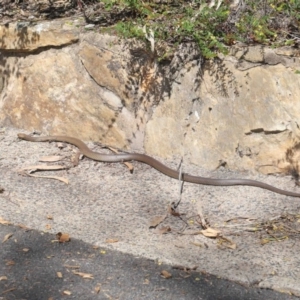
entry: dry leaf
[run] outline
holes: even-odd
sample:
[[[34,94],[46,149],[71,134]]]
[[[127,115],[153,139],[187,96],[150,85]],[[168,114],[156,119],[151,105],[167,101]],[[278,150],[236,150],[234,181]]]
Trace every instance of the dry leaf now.
[[[167,215],[166,213],[166,215],[158,216],[156,216],[150,221],[149,228],[155,228],[166,219]]]
[[[71,161],[74,167],[77,166],[78,166],[81,153],[82,152],[78,151],[73,155],[72,154]]]
[[[6,262],[6,265],[9,266],[15,265],[15,262],[12,260],[10,260]]]
[[[233,242],[225,237],[221,236],[223,237],[219,237],[218,242],[219,246],[221,246],[231,249],[235,250],[237,247],[236,243]]]
[[[13,236],[13,233],[8,233],[10,234],[6,234],[2,242],[3,243],[7,241],[7,240]]]
[[[66,169],[66,167],[61,165],[32,165],[34,166],[30,166],[22,168],[19,170],[20,172],[24,171],[29,170],[32,172],[34,172],[38,170],[57,170]]]
[[[79,269],[80,267],[79,266],[65,265],[63,266],[67,268],[72,268]]]
[[[14,288],[10,288],[4,291],[2,291],[1,295],[8,293],[17,289],[18,288],[12,287]]]
[[[52,155],[54,156],[45,156],[40,158],[39,161],[44,162],[56,162],[63,159],[65,157],[60,156],[56,156]]]
[[[10,222],[5,220],[1,217],[0,218],[0,224],[5,225],[7,225],[12,224]]]
[[[47,219],[52,220],[53,220],[53,216],[49,215],[47,215]]]
[[[22,224],[18,224],[18,227],[22,228],[20,229],[31,230],[29,228]]]
[[[133,173],[134,168],[132,164],[128,162],[123,162],[128,168],[131,174],[132,173]],[[108,147],[108,149],[109,149],[113,152],[118,154],[119,152],[115,149],[111,147]]]
[[[119,241],[118,239],[108,239],[104,242],[109,243],[115,243]]]
[[[168,279],[172,277],[172,274],[165,270],[162,270],[161,272],[161,276],[166,279]]]
[[[61,272],[57,272],[57,276],[58,278],[62,278],[63,276]]]
[[[129,169],[130,173],[133,173],[134,168],[132,164],[128,162],[123,162],[127,167]]]
[[[56,145],[57,147],[61,149],[66,148],[66,144],[65,144],[61,142],[57,142]]]
[[[268,243],[272,241],[274,241],[274,239],[272,238],[265,238],[260,240],[261,245],[267,244]]]
[[[69,234],[65,233],[62,233],[60,232],[56,234],[56,236],[57,240],[61,243],[65,242],[69,242],[70,240]]]
[[[185,248],[185,246],[183,244],[179,243],[175,243],[174,246],[178,248]]]
[[[194,271],[198,268],[198,266],[190,267],[185,267],[180,265],[179,265],[172,266],[172,269],[177,269],[185,271],[185,272]]]
[[[69,183],[68,179],[64,178],[65,177],[51,176],[45,176],[47,175],[43,176],[39,175],[31,174],[26,173],[27,176],[39,178],[45,178],[58,180],[64,182],[65,184],[69,184]]]
[[[94,279],[93,274],[86,273],[74,271],[72,272],[76,275],[78,275],[85,279]]]
[[[101,289],[101,285],[97,285],[94,289],[97,295],[98,293],[99,295],[99,293]]]
[[[53,227],[49,224],[46,224],[45,228],[46,226],[46,230],[49,230]]]
[[[204,245],[200,243],[194,242],[190,242],[190,244],[200,247],[203,247]]]
[[[71,295],[71,292],[67,290],[66,290],[62,292],[64,293],[62,294],[67,295]]]
[[[38,171],[57,170],[66,169],[66,167],[61,165],[35,165],[31,166],[25,167],[19,170],[19,174],[26,176],[28,176],[40,178],[47,178],[52,179],[59,180],[67,184],[69,183],[68,180],[68,179],[62,177],[54,176],[43,176],[31,174],[32,173]],[[30,171],[28,172],[24,172],[28,170]]]
[[[5,276],[0,276],[0,281],[7,280],[7,277]]]
[[[168,226],[164,226],[166,227],[163,227],[156,229],[156,233],[161,234],[166,234],[166,233],[171,231],[171,228]]]
[[[172,205],[169,205],[168,208],[168,212],[172,215],[176,217],[182,216],[181,215],[177,210],[176,212],[176,208],[175,210]]]
[[[208,228],[204,230],[199,231],[204,235],[204,236],[214,238],[218,236],[221,232],[212,228]]]
[[[22,250],[23,252],[27,252],[31,249],[27,248],[23,248]]]
[[[226,245],[228,248],[235,250],[237,247],[236,243],[234,243]]]

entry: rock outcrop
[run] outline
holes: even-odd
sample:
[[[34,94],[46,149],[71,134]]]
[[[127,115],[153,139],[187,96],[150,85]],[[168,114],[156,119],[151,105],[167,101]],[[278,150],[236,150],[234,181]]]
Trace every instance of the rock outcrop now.
[[[192,163],[211,169],[221,165],[234,169],[246,169],[269,173],[298,169],[297,160],[291,159],[296,151],[300,135],[298,120],[300,116],[300,62],[299,51],[288,48],[271,49],[260,46],[250,47],[235,45],[228,56],[205,62],[194,44],[181,45],[168,64],[160,64],[156,56],[143,45],[135,41],[124,41],[112,36],[85,30],[83,20],[74,18],[34,24],[24,22],[0,26],[0,69],[0,125],[5,126],[11,125],[26,131],[40,131],[46,134],[62,134],[100,142],[128,150],[142,151],[148,154],[169,158],[183,157],[185,163]]]

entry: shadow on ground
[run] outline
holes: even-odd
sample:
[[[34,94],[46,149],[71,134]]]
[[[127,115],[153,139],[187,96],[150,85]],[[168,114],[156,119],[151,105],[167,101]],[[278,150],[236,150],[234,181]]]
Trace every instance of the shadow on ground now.
[[[53,299],[168,299],[228,299],[232,300],[251,299],[297,299],[294,297],[268,290],[249,288],[196,271],[189,272],[177,269],[149,260],[91,245],[75,239],[65,243],[57,243],[55,235],[32,230],[23,229],[17,226],[7,225],[9,226],[0,225],[0,236],[2,240],[10,236],[1,246],[0,259],[0,299],[26,299],[30,300]],[[161,276],[163,269],[172,274],[172,278],[166,279]],[[83,279],[84,274],[93,278]],[[60,271],[62,278],[58,277]],[[80,275],[73,272],[82,273]]]

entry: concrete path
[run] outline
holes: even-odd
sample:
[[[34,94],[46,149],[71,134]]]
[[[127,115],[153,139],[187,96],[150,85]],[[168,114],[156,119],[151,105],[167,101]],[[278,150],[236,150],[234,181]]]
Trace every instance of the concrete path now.
[[[70,158],[75,153],[72,146],[53,143],[32,143],[18,140],[17,135],[20,130],[3,127],[0,131],[0,185],[4,190],[0,195],[0,217],[15,224],[23,224],[30,228],[51,233],[64,232],[75,238],[90,244],[173,265],[188,267],[197,266],[197,270],[205,272],[246,285],[272,289],[300,296],[300,250],[299,237],[300,199],[280,195],[254,187],[220,187],[185,184],[179,210],[181,218],[169,215],[156,229],[150,229],[149,225],[156,217],[167,214],[169,203],[179,201],[179,183],[159,173],[146,165],[134,162],[134,174],[130,173],[124,164],[104,164],[84,158],[73,168]],[[249,178],[263,181],[288,190],[297,190],[293,181],[289,178],[254,176],[250,174],[237,174],[223,170],[212,172],[191,166],[185,166],[184,171],[191,174],[223,178]],[[47,178],[26,177],[20,174],[20,169],[30,166],[44,164],[38,160],[47,155],[60,155],[66,158],[54,164],[64,165],[71,168],[57,171],[32,173],[39,176],[46,175],[68,178],[69,184]],[[199,214],[203,215],[212,228],[220,231],[223,238],[212,239],[200,234]],[[88,144],[97,151],[103,151],[98,147]],[[117,243],[105,243],[113,238]],[[165,162],[170,166],[176,168],[175,164]]]
[[[181,270],[143,258],[137,258],[132,255],[91,245],[79,240],[73,239],[67,243],[52,242],[57,238],[52,234],[43,233],[33,230],[28,230],[13,225],[5,226],[0,224],[0,237],[12,236],[1,245],[0,258],[0,300],[35,300],[50,299],[54,300],[65,299],[87,300],[91,299],[130,300],[151,299],[194,300],[214,300],[218,299],[239,300],[253,299],[258,300],[270,299],[275,300],[293,300],[297,297],[269,290],[262,290],[258,288],[248,288],[232,282],[217,278],[208,274],[195,271]]]

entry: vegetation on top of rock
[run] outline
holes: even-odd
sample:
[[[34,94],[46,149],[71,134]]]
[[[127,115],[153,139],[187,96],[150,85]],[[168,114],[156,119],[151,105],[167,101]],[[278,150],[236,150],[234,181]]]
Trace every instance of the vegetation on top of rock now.
[[[178,44],[192,41],[197,43],[203,56],[211,59],[221,53],[227,53],[228,46],[241,42],[249,45],[258,43],[274,47],[283,46],[291,46],[299,48],[300,42],[300,0],[217,0],[150,0],[146,1],[132,0],[49,0],[28,1],[0,0],[1,5],[0,12],[0,18],[13,15],[18,8],[23,19],[27,15],[30,20],[69,16],[83,12],[88,23],[98,23],[102,31],[115,33],[124,38],[137,38],[144,41],[149,40],[149,32],[154,32],[155,48],[160,59],[169,58]]]
[[[116,23],[113,29],[123,37],[133,37],[145,40],[145,35],[142,29],[144,27],[153,30],[156,44],[170,47],[162,47],[166,49],[183,42],[193,41],[197,43],[204,57],[213,59],[219,52],[226,53],[228,46],[240,42],[247,44],[263,44],[276,47],[286,45],[300,47],[300,0],[267,0],[259,1],[255,0],[223,1],[207,1],[195,0],[191,1],[169,0],[144,1],[132,0],[117,1],[113,0],[102,0],[105,10],[109,11],[117,6],[121,9],[130,8],[132,17],[125,18]]]

